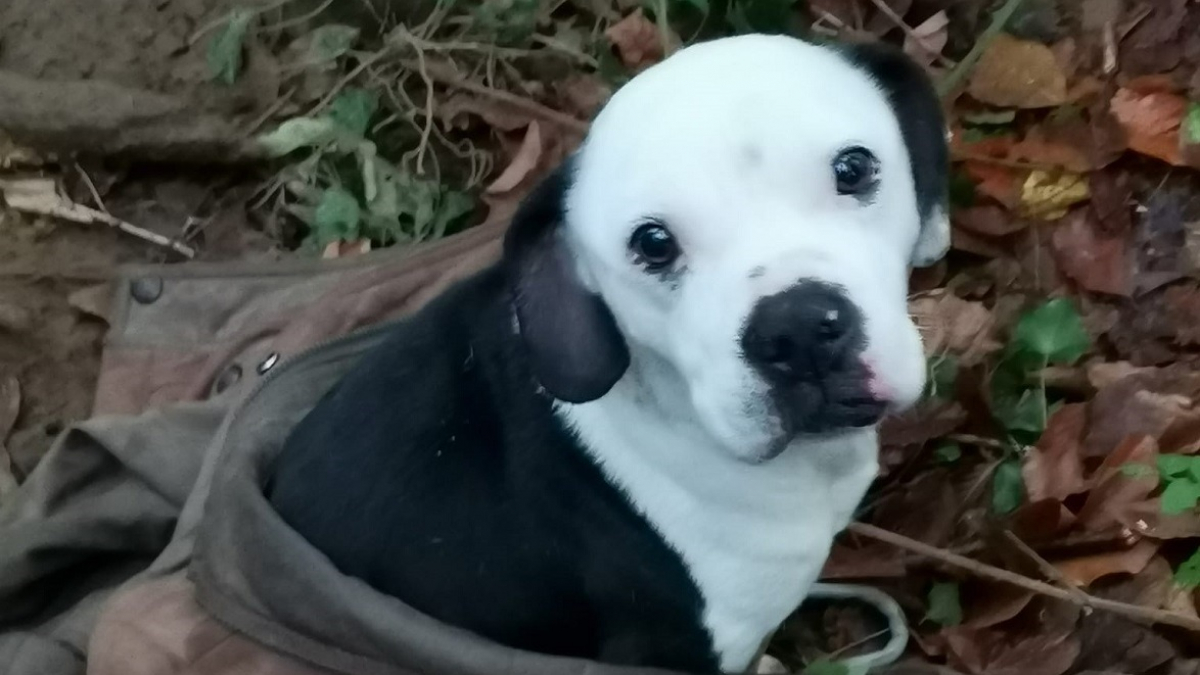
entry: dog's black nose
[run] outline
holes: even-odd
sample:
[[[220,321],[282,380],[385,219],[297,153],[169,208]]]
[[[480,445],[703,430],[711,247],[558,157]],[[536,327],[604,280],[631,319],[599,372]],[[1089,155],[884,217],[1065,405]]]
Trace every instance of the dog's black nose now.
[[[752,311],[742,337],[743,352],[751,363],[771,377],[793,381],[818,378],[832,370],[845,368],[845,359],[863,345],[862,314],[839,287],[823,282],[806,280],[784,291],[761,299]]]

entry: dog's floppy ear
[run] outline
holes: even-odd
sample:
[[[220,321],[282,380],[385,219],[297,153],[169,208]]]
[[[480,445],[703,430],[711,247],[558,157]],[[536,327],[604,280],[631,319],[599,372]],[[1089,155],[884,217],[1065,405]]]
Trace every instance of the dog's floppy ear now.
[[[565,212],[564,198],[573,177],[573,162],[569,160],[533,190],[518,209],[504,242],[504,261],[519,332],[528,354],[535,377],[551,396],[569,403],[584,403],[599,398],[608,392],[628,368],[631,356],[610,310],[601,297],[587,288],[578,277],[574,255],[561,233]]]
[[[921,228],[911,256],[911,265],[918,267],[930,266],[941,259],[950,248],[949,195],[949,162],[948,131],[939,98],[931,80],[919,65],[899,50],[882,43],[845,45],[840,48],[851,63],[867,72],[884,92],[899,123],[903,139],[908,152],[921,223]]]

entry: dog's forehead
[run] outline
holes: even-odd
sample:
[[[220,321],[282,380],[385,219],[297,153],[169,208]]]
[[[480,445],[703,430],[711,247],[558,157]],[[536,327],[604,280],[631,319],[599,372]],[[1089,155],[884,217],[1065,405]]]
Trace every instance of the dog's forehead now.
[[[683,50],[641,74],[617,92],[595,120],[589,141],[602,152],[641,154],[650,149],[689,154],[710,153],[722,147],[730,151],[755,151],[761,145],[804,151],[847,143],[892,143],[899,139],[898,126],[884,92],[870,74],[834,50],[785,37],[754,35],[699,44]]]

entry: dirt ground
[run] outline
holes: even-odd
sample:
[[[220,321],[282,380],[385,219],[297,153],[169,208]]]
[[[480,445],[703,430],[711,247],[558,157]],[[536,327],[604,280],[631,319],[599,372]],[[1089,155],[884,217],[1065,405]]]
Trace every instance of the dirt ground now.
[[[7,445],[18,478],[31,469],[59,430],[89,413],[105,325],[102,305],[108,296],[106,281],[122,263],[167,261],[170,255],[158,248],[103,226],[83,226],[0,210],[0,377],[19,381],[20,413]],[[114,0],[105,3],[88,0],[10,0],[0,4],[0,70],[42,81],[99,80],[179,98],[202,110],[253,115],[276,94],[252,69],[236,88],[216,87],[206,69],[203,40],[189,46],[191,35],[235,4],[227,0]],[[100,164],[86,171],[113,214],[175,238],[186,235],[199,245],[202,259],[232,259],[272,249],[271,241],[249,222],[236,200],[253,187],[254,176],[167,175],[164,170],[144,169],[131,177],[119,167]],[[90,115],[100,119],[129,102],[99,97],[78,103]],[[19,175],[37,175],[38,167],[20,167]],[[11,145],[0,142],[0,155],[11,154]],[[80,184],[80,202],[91,201]]]

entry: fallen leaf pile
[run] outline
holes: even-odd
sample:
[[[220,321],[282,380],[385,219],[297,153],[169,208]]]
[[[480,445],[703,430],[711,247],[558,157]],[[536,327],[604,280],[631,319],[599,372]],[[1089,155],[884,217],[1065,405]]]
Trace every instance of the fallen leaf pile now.
[[[953,136],[953,251],[937,269],[915,278],[910,310],[925,339],[930,375],[926,398],[915,410],[884,422],[880,478],[858,519],[918,543],[904,551],[855,529],[838,540],[824,572],[828,579],[864,581],[888,590],[908,608],[920,659],[973,675],[1155,674],[1199,672],[1191,656],[1200,638],[1200,338],[1200,136],[1200,3],[1083,0],[1073,13],[1050,16],[1033,2],[985,46],[968,74],[944,93]],[[903,36],[908,51],[942,78],[942,40],[914,44],[928,27]],[[1003,583],[989,569],[1019,574],[1034,586]],[[958,554],[986,568],[959,564]],[[921,543],[942,553],[927,556]]]

